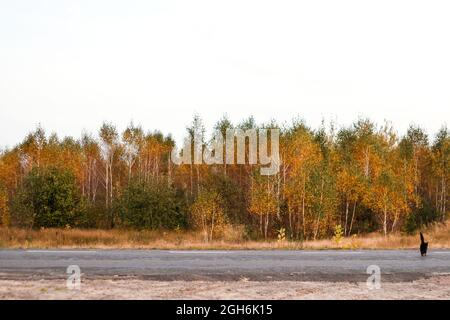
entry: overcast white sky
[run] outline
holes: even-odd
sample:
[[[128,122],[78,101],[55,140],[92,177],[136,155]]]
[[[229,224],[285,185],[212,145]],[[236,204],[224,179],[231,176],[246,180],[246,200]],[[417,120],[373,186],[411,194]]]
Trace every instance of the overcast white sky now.
[[[402,134],[410,122],[421,125],[432,135],[450,118],[450,1],[334,1],[261,1],[163,0],[159,1],[65,0],[0,0],[0,146],[14,145],[39,123],[49,132],[79,137],[83,129],[96,132],[103,120],[114,122],[121,130],[132,120],[147,129],[160,129],[179,138],[195,112],[199,113],[209,127],[225,113],[236,122],[252,113],[260,123],[273,118],[281,122],[298,115],[317,127],[323,118],[345,125],[364,115],[381,124],[385,118],[390,120]]]

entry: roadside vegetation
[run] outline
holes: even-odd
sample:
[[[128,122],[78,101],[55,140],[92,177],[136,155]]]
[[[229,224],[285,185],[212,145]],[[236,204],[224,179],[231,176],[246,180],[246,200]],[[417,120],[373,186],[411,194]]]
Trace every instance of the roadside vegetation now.
[[[132,123],[120,134],[113,124],[104,123],[97,135],[84,134],[79,140],[70,137],[60,138],[55,134],[47,135],[40,126],[15,147],[0,151],[0,247],[103,247],[196,248],[297,248],[359,247],[370,248],[412,247],[417,243],[416,232],[429,228],[433,238],[432,244],[446,246],[448,242],[448,228],[443,226],[448,216],[448,195],[450,140],[448,129],[444,127],[432,138],[418,126],[411,126],[404,135],[399,135],[388,123],[379,126],[366,119],[360,119],[350,126],[337,129],[333,124],[313,129],[300,120],[284,126],[275,123],[257,124],[251,117],[236,125],[224,117],[214,127],[223,133],[230,128],[249,129],[280,128],[280,156],[282,161],[278,175],[261,176],[259,165],[218,164],[214,165],[198,164],[176,166],[170,162],[170,154],[175,142],[169,137],[157,132],[147,132]],[[204,147],[210,143],[200,118],[196,116],[187,130],[187,135],[201,134]]]
[[[368,234],[361,236],[354,236],[343,238],[338,241],[334,238],[300,242],[275,239],[254,241],[246,239],[242,227],[234,227],[223,230],[221,238],[206,242],[202,233],[191,231],[178,230],[174,231],[131,230],[115,229],[107,230],[57,229],[41,229],[37,230],[16,228],[0,228],[0,248],[31,249],[48,249],[52,248],[73,249],[85,248],[96,249],[157,249],[180,250],[237,250],[241,249],[258,250],[271,250],[276,249],[299,250],[341,249],[346,250],[369,249],[418,249],[419,238],[418,234],[407,235],[399,233],[395,233],[385,236],[379,233]],[[430,244],[430,250],[442,248],[450,248],[450,222],[445,223],[437,223],[423,230]]]

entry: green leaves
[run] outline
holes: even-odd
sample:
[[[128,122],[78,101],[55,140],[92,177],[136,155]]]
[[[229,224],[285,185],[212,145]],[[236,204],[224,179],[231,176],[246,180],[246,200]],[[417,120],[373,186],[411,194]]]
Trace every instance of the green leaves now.
[[[25,178],[22,186],[18,191],[14,200],[12,218],[17,224],[36,228],[45,227],[59,227],[74,226],[81,213],[80,207],[81,199],[74,176],[70,171],[53,167],[43,168],[34,167]]]
[[[185,216],[182,210],[181,202],[176,195],[174,190],[163,183],[145,183],[138,180],[132,180],[128,186],[124,189],[123,193],[115,207],[118,212],[123,226],[127,227],[131,227],[139,229],[174,229],[180,226],[186,226],[186,221]]]

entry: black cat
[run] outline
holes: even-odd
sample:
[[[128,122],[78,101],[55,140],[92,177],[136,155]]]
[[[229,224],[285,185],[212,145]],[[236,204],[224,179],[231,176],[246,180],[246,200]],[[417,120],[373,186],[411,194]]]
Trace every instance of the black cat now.
[[[428,242],[425,242],[424,237],[422,233],[420,233],[420,237],[421,241],[420,250],[422,256],[426,256],[427,254],[428,246]]]

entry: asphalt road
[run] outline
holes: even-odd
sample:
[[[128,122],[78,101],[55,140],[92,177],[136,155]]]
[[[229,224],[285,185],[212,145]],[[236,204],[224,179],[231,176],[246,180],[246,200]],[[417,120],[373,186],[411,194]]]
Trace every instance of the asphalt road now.
[[[371,264],[379,266],[384,281],[410,281],[421,278],[450,273],[450,250],[432,250],[427,257],[421,257],[418,251],[409,250],[333,251],[158,251],[136,250],[101,250],[95,251],[85,250],[81,251],[71,250],[0,250],[0,279],[38,279],[67,278],[66,270],[69,265],[78,265],[81,269],[82,277],[91,278],[133,278],[153,280],[238,280],[244,279],[264,281],[285,280],[308,281],[364,281],[368,278],[367,269]]]

